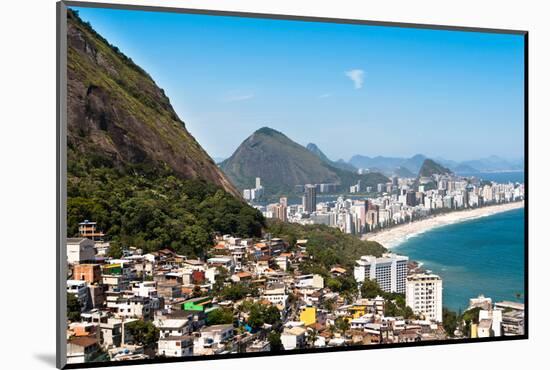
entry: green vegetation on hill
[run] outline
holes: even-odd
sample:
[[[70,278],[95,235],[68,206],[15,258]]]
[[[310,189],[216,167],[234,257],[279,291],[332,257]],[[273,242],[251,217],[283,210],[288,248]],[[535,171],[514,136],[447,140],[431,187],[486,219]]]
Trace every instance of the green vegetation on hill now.
[[[187,130],[173,109],[168,98],[147,73],[79,18],[77,12],[69,10],[67,19],[68,65],[67,208],[68,236],[77,236],[78,223],[86,219],[94,220],[112,241],[111,256],[122,256],[122,247],[135,246],[150,251],[169,246],[180,253],[192,256],[203,256],[215,232],[229,233],[246,237],[259,237],[265,222],[261,213],[242,202],[238,192]]]
[[[326,277],[330,276],[330,268],[336,265],[342,266],[350,271],[352,270],[355,262],[360,256],[367,255],[381,256],[386,250],[383,246],[376,242],[372,241],[364,241],[355,236],[343,233],[339,229],[330,227],[325,225],[304,225],[285,223],[275,220],[268,220],[268,231],[275,237],[285,238],[293,246],[298,239],[307,239],[307,251],[312,258],[305,261],[300,265],[300,269],[306,273],[318,273]]]
[[[86,219],[94,220],[112,239],[116,248],[120,245],[142,247],[146,252],[170,246],[180,253],[192,256],[203,256],[207,247],[211,245],[214,232],[229,233],[244,237],[260,237],[265,218],[259,212],[215,185],[199,180],[183,180],[177,177],[167,168],[162,169],[143,165],[128,165],[123,169],[111,166],[108,159],[95,157],[91,160],[83,158],[69,162],[67,192],[68,196],[67,207],[68,235],[75,236],[78,231],[78,223]],[[99,160],[103,165],[97,165]]]

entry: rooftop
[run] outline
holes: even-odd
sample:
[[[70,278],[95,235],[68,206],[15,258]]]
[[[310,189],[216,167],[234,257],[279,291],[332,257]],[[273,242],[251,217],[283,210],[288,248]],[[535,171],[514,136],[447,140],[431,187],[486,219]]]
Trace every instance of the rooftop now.
[[[84,336],[80,336],[82,337],[74,337],[68,340],[68,343],[84,347],[88,347],[97,344],[97,339],[94,337]]]

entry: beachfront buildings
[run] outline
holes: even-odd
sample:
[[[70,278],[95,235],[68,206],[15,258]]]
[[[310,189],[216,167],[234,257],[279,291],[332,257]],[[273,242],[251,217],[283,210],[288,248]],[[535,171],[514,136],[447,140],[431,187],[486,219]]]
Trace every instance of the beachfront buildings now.
[[[443,289],[442,284],[442,280],[438,275],[421,273],[408,276],[406,282],[406,305],[412,308],[413,312],[418,315],[420,315],[429,320],[438,322],[442,322],[442,293]]]
[[[319,202],[316,195],[327,189],[323,184],[297,186],[296,192],[303,192],[302,204],[290,204],[286,201],[284,207],[277,203],[265,205],[253,205],[262,212],[266,218],[276,218],[294,223],[305,224],[323,224],[340,229],[343,233],[354,234],[362,234],[413,221],[443,212],[450,212],[454,210],[476,208],[484,206],[520,201],[524,199],[525,191],[524,185],[519,183],[489,183],[474,177],[465,177],[453,175],[432,175],[431,177],[413,178],[404,178],[392,177],[391,182],[379,184],[375,187],[366,185],[359,182],[349,188],[349,197],[345,197],[347,190],[335,199]],[[329,187],[334,192],[340,187]],[[364,194],[362,200],[360,194]]]
[[[382,257],[368,256],[362,256],[356,263],[354,270],[354,275],[355,279],[358,283],[362,283],[366,279],[375,280],[383,291],[405,294],[406,286],[407,269],[408,257],[399,255],[392,253],[385,253]]]

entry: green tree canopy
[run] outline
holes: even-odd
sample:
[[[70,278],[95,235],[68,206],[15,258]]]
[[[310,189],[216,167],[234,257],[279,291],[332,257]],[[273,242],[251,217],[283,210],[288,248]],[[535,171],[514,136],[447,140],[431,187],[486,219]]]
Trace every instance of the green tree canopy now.
[[[160,331],[152,322],[139,319],[135,321],[126,324],[129,334],[133,337],[134,341],[148,348],[154,348],[159,338]]]
[[[81,304],[77,297],[73,294],[67,294],[67,319],[70,321],[75,322],[80,320],[81,308]]]
[[[223,308],[224,309],[218,309],[213,311],[208,314],[207,321],[208,325],[229,324],[233,323],[234,321],[234,315],[232,310]]]

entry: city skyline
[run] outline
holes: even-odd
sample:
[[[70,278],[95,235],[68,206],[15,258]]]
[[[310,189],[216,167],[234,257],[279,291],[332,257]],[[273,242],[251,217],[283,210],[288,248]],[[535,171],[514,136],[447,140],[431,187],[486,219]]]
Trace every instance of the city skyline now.
[[[483,33],[321,23],[100,9],[77,8],[82,17],[110,41],[145,69],[166,92],[178,114],[189,130],[212,157],[228,158],[241,142],[259,127],[268,126],[284,133],[300,144],[315,143],[332,159],[348,160],[352,155],[411,156],[417,153],[456,160],[476,159],[496,155],[508,159],[522,157],[524,152],[523,97],[523,38],[518,35],[488,34]]]

